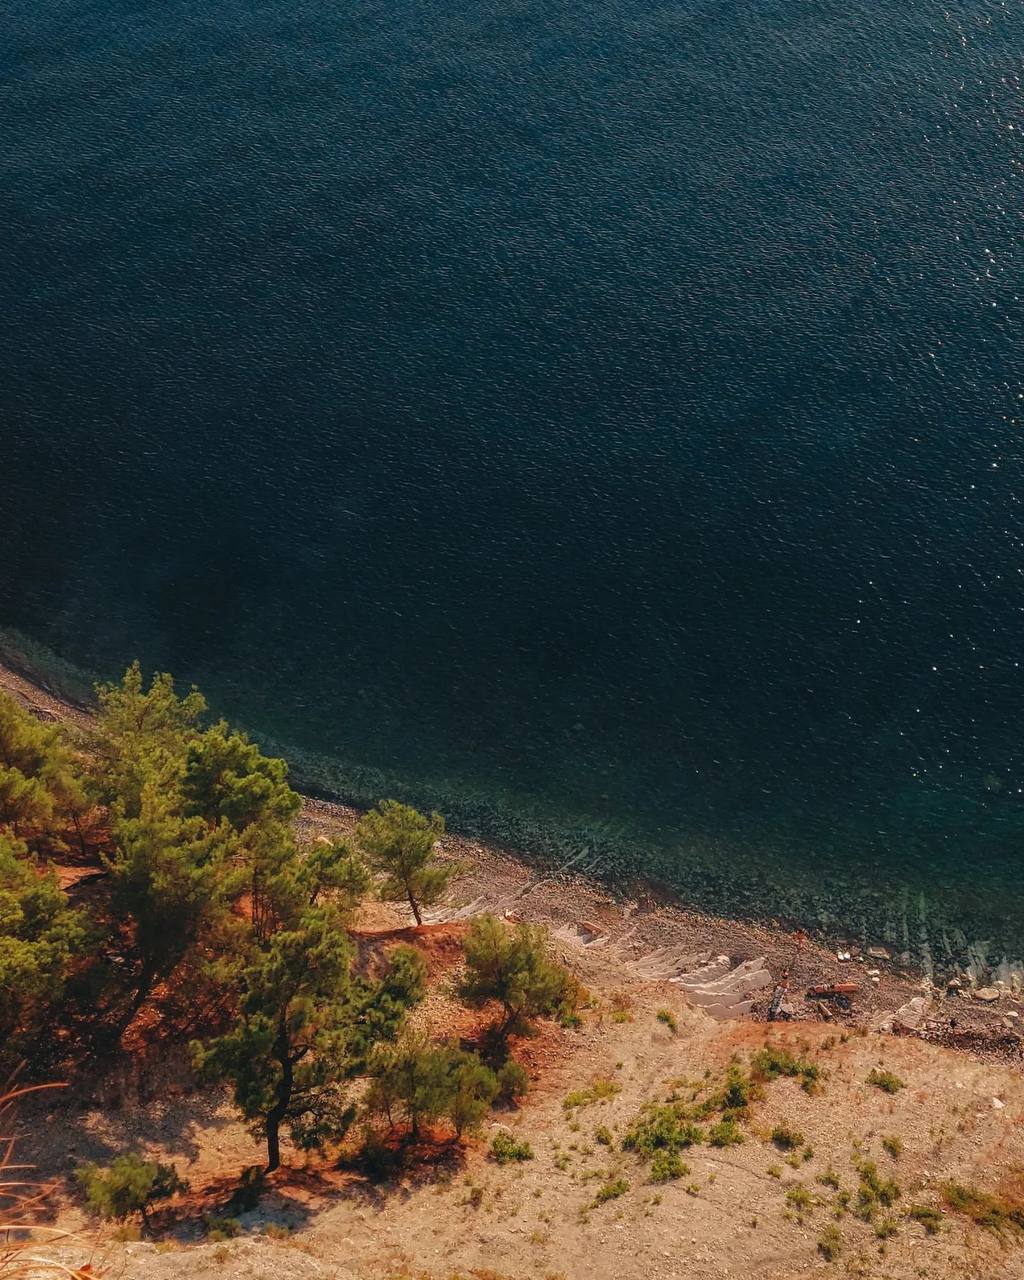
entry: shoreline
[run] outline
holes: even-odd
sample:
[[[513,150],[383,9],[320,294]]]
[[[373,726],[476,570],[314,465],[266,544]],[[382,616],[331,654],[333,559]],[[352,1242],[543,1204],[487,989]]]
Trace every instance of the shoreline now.
[[[224,712],[270,755],[286,758],[294,787],[306,797],[367,809],[388,795],[426,812],[441,812],[453,828],[484,845],[509,851],[517,858],[545,867],[580,859],[590,878],[614,888],[635,884],[670,901],[680,900],[702,915],[804,930],[836,950],[884,948],[903,968],[938,982],[957,975],[973,987],[997,979],[1024,992],[1024,919],[1015,887],[994,898],[987,874],[971,880],[969,899],[965,874],[945,883],[941,864],[901,868],[898,858],[888,873],[870,850],[863,860],[855,841],[849,848],[810,827],[788,844],[762,826],[733,830],[726,810],[717,833],[698,824],[684,831],[643,833],[624,820],[610,824],[570,809],[555,813],[525,797],[483,793],[471,780],[404,772],[391,762],[366,763],[348,755],[334,757],[288,737],[288,730],[254,722],[238,707]],[[0,628],[0,661],[24,689],[40,688],[55,715],[86,716],[93,701],[93,677],[18,631]]]
[[[972,998],[972,977],[963,981],[963,998],[935,986],[930,975],[881,947],[863,948],[845,939],[809,936],[778,921],[763,922],[707,912],[688,905],[679,891],[638,876],[599,877],[578,866],[585,854],[562,863],[497,842],[449,831],[441,842],[441,854],[461,864],[452,892],[458,904],[471,903],[480,911],[491,909],[549,926],[556,935],[584,944],[597,940],[626,961],[642,959],[664,949],[716,952],[738,963],[762,957],[775,980],[788,973],[795,1021],[826,1017],[819,1002],[802,997],[806,988],[821,983],[856,982],[861,987],[850,1013],[826,1018],[836,1024],[876,1029],[885,1026],[897,1010],[919,995],[933,998],[932,1029],[920,1037],[1002,1061],[1024,1059],[1024,1041],[1015,1029],[1024,1019],[1024,1000],[1018,984],[1008,984],[991,1004]],[[87,706],[44,684],[5,655],[0,661],[0,688],[41,718],[87,728],[92,718]],[[304,792],[298,828],[308,836],[345,834],[362,812],[356,806]],[[772,990],[758,991],[750,1017],[765,1021]],[[850,951],[850,959],[839,960],[839,951]]]

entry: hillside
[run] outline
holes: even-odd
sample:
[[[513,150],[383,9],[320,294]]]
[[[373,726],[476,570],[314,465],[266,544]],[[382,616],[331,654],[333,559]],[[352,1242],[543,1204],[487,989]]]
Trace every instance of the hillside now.
[[[139,1144],[149,1155],[173,1158],[188,1174],[194,1190],[162,1215],[155,1242],[103,1243],[103,1264],[127,1280],[163,1280],[174,1276],[331,1277],[337,1280],[457,1276],[608,1280],[625,1275],[783,1279],[812,1273],[888,1277],[1012,1277],[1024,1275],[1024,1260],[1012,1222],[995,1231],[948,1209],[942,1190],[950,1182],[997,1193],[1020,1214],[1024,1159],[1024,1085],[1018,1072],[915,1040],[808,1024],[716,1023],[683,1002],[669,984],[619,983],[613,970],[581,952],[571,958],[597,1000],[577,1032],[546,1024],[539,1037],[518,1047],[535,1080],[522,1108],[497,1117],[465,1153],[427,1143],[406,1168],[379,1182],[322,1157],[280,1171],[259,1207],[237,1215],[238,1238],[204,1243],[203,1214],[221,1215],[242,1169],[261,1160],[260,1150],[217,1097],[182,1097],[172,1068],[146,1084],[149,1101],[52,1111],[44,1140],[27,1144],[45,1172],[59,1176],[68,1163]],[[718,1149],[705,1143],[683,1151],[686,1173],[662,1184],[651,1182],[651,1161],[620,1148],[643,1106],[714,1089],[735,1057],[744,1064],[767,1043],[821,1069],[822,1079],[812,1094],[794,1077],[766,1081],[739,1128],[743,1142]],[[461,1015],[446,993],[446,979],[459,953],[444,927],[423,936],[432,969],[432,1017],[446,1004],[453,1023]],[[859,1167],[869,1160],[900,1189],[891,1206],[870,1205],[870,1221],[858,1218]],[[532,1158],[499,1166],[488,1153],[492,1136],[505,1130],[530,1144]],[[905,1085],[891,1095],[865,1082],[873,1068],[895,1073]],[[57,1221],[66,1228],[92,1230],[67,1196]],[[839,1253],[828,1262],[818,1247],[832,1224],[839,1230]],[[907,1213],[936,1210],[936,1235]],[[772,1142],[781,1127],[800,1137]],[[675,1029],[657,1015],[669,1009]]]

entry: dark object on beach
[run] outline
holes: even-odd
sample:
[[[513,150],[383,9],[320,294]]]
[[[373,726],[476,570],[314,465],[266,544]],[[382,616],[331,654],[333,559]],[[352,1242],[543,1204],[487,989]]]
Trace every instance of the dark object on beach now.
[[[791,1020],[793,1015],[792,1008],[785,1002],[788,994],[788,985],[781,983],[776,986],[768,1009],[767,1020],[771,1022]]]
[[[859,984],[851,982],[830,984],[820,984],[809,987],[806,995],[810,999],[830,1001],[840,1008],[846,1010],[850,1009],[852,1002],[852,998],[861,992]]]

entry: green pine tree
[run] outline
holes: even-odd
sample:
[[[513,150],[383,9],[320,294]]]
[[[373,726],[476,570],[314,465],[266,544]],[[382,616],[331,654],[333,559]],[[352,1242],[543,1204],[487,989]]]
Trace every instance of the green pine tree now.
[[[139,816],[144,788],[151,783],[178,795],[186,767],[188,749],[199,735],[199,722],[207,707],[204,697],[194,688],[182,698],[176,693],[172,677],[166,673],[153,675],[148,690],[137,660],[128,668],[119,684],[97,685],[99,714],[88,744],[94,761],[93,784],[96,797],[119,815],[130,818]]]
[[[7,827],[15,837],[48,830],[54,821],[72,819],[84,807],[85,797],[81,773],[60,726],[42,724],[6,694],[0,693],[0,828]]]
[[[251,943],[234,965],[233,979],[239,993],[237,1021],[225,1034],[192,1046],[196,1063],[207,1077],[231,1083],[235,1103],[256,1134],[267,1141],[268,1171],[280,1166],[282,1133],[286,1127],[299,1149],[314,1148],[343,1134],[355,1113],[347,1098],[347,1082],[363,1070],[374,1045],[397,1035],[409,1007],[423,996],[425,969],[421,958],[408,947],[392,953],[390,970],[376,982],[353,973],[354,948],[345,926],[361,886],[366,884],[365,870],[344,846],[318,845],[305,856],[288,839],[266,842],[256,861]]]
[[[496,1029],[502,1038],[513,1031],[528,1032],[536,1016],[553,1013],[576,1001],[578,988],[572,976],[551,958],[547,933],[542,927],[520,923],[512,929],[492,915],[483,915],[472,921],[464,941],[466,972],[459,989],[461,997],[473,1007],[480,1008],[493,1000],[502,1006],[503,1016]]]
[[[85,1165],[76,1171],[76,1177],[84,1191],[89,1209],[99,1217],[121,1221],[136,1213],[140,1214],[145,1229],[149,1224],[149,1210],[155,1202],[188,1189],[188,1184],[180,1178],[173,1166],[146,1160],[133,1152],[116,1158],[106,1170],[94,1164]]]
[[[87,940],[86,921],[81,913],[71,910],[54,874],[39,868],[24,844],[0,834],[0,1058],[7,1066],[44,1025],[61,996],[73,960],[83,949]]]
[[[203,816],[209,822],[225,821],[241,833],[256,825],[289,824],[301,808],[301,797],[288,786],[288,768],[285,760],[265,756],[244,734],[231,730],[225,722],[221,721],[192,740],[188,747],[182,790],[187,813]]]
[[[139,794],[137,816],[118,818],[113,825],[111,850],[101,856],[110,878],[110,906],[117,938],[128,938],[129,953],[134,960],[131,1000],[125,1015],[127,1024],[160,981],[168,978],[205,932],[213,930],[226,918],[232,896],[241,886],[241,874],[231,861],[237,850],[237,838],[228,826],[209,827],[200,817],[183,817],[176,809],[176,797],[153,782],[147,782]]]
[[[417,925],[423,924],[421,908],[441,900],[456,869],[455,865],[438,863],[436,846],[445,829],[444,819],[436,813],[428,817],[413,808],[392,800],[385,800],[361,819],[356,828],[357,844],[369,864],[384,875],[381,896],[391,899],[404,899],[408,902]]]

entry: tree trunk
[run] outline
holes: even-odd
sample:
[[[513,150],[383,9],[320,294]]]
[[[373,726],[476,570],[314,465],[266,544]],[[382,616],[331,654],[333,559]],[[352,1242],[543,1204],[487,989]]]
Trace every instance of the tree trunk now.
[[[115,1026],[116,1040],[120,1040],[149,996],[158,976],[155,967],[144,963],[136,982],[135,989],[130,1002]]]
[[[411,891],[407,889],[407,893],[408,901],[413,913],[416,925],[421,927],[422,923],[422,919],[418,903]]]
[[[157,975],[156,966],[144,963],[139,975],[125,1027],[128,1026],[148,998],[156,981]]]
[[[294,1083],[294,1064],[290,1054],[285,1017],[281,1015],[274,1053],[281,1067],[281,1075],[278,1086],[275,1104],[265,1118],[268,1148],[268,1160],[267,1173],[272,1172],[280,1166],[280,1125],[287,1114],[291,1100]]]
[[[268,1151],[267,1173],[272,1172],[280,1166],[280,1145],[279,1122],[275,1115],[267,1116],[266,1128]]]

